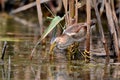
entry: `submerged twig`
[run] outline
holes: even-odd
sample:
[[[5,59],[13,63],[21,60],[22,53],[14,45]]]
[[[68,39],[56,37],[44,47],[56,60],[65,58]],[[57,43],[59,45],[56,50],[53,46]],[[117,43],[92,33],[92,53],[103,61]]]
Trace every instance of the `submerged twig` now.
[[[7,41],[5,41],[4,44],[2,51],[2,54],[1,59],[4,60],[4,57],[7,45]]]
[[[35,80],[41,80],[41,75],[40,77],[41,70],[41,66],[38,66],[38,68],[35,78]]]
[[[6,74],[5,70],[6,72],[5,67],[4,65],[0,65],[2,66],[1,70],[2,78],[0,79],[5,80],[6,80]]]
[[[11,57],[9,55],[8,67],[8,80],[10,80],[11,76]]]

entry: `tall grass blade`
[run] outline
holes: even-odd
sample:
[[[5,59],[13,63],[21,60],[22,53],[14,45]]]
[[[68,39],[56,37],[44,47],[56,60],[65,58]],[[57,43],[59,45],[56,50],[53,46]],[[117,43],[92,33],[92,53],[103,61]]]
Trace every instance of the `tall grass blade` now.
[[[54,19],[53,19],[48,27],[44,32],[41,37],[38,41],[34,48],[33,48],[30,58],[32,59],[33,54],[37,46],[49,33],[55,28],[58,23],[60,23],[60,20],[61,22],[64,18],[64,15],[62,18],[58,16],[55,16]]]
[[[49,26],[44,32],[40,39],[41,40],[42,40],[55,28],[58,23],[64,19],[64,17],[60,18],[62,17],[56,16],[51,22]]]

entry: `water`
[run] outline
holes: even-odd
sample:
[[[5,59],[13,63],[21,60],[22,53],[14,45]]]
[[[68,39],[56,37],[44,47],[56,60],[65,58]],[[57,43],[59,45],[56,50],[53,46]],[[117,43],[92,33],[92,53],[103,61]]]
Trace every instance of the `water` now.
[[[0,80],[120,80],[120,63],[113,63],[113,59],[110,60],[110,63],[108,63],[107,59],[103,58],[94,58],[94,62],[93,60],[89,63],[85,63],[85,61],[83,60],[69,60],[63,55],[60,54],[64,52],[62,51],[58,51],[54,54],[56,54],[53,61],[49,56],[49,39],[46,38],[46,39],[43,44],[38,46],[36,50],[32,60],[29,59],[32,50],[34,46],[37,41],[39,35],[36,32],[35,28],[26,26],[24,26],[21,24],[16,22],[11,19],[0,18],[0,51],[2,52],[4,41],[7,41],[8,43],[5,56],[4,59],[4,63],[0,65]],[[95,41],[90,44],[94,44],[90,47],[92,48],[91,53],[104,53],[104,50],[102,44],[101,46],[101,42],[96,40],[98,38],[94,37],[94,39]],[[83,48],[83,46],[80,47]]]

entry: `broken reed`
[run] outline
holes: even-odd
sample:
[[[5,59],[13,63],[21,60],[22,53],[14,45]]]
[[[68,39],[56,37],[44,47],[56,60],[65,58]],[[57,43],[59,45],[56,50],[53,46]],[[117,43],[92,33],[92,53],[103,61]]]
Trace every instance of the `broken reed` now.
[[[102,24],[100,16],[98,9],[97,3],[96,0],[92,0],[92,4],[93,2],[95,12],[97,19],[99,30],[100,35],[101,39],[102,42],[106,53],[107,57],[109,57],[110,52],[108,48],[107,41],[106,41],[104,33]]]
[[[108,25],[109,25],[108,28],[113,38],[113,41],[112,39],[115,48],[114,49],[116,56],[117,54],[118,60],[119,62],[120,60],[120,53],[118,44],[119,42],[118,43],[118,38],[120,38],[120,34],[119,29],[120,31],[118,24],[118,20],[116,14],[115,15],[114,1],[112,0],[109,2],[108,2],[105,0],[103,0],[102,5],[99,13],[98,6],[97,4],[99,4],[96,0],[87,0],[86,3],[86,8],[87,20],[86,18],[87,22],[88,23],[89,23],[91,19],[91,1],[92,1],[93,7],[95,11],[96,16],[98,24],[100,36],[101,38],[101,40],[103,44],[107,57],[109,57],[110,51],[108,46],[107,43],[108,42],[105,37],[102,24],[101,20],[101,16],[103,12],[105,6],[106,10],[105,8],[106,11],[105,11],[107,19]],[[69,0],[63,0],[63,2],[65,9],[65,11],[66,15],[68,11],[70,13],[66,16],[65,20],[67,24],[67,26],[73,24],[74,24],[74,19],[76,24],[78,21],[78,10],[77,3],[78,5],[78,0],[73,0],[67,1]],[[87,28],[86,43],[86,49],[89,53],[90,47],[90,27],[88,24]],[[69,9],[67,5],[67,3],[69,5]]]
[[[114,19],[113,15],[114,16],[110,5],[111,3],[110,1],[110,3],[105,0],[105,2],[106,14],[109,27],[110,30],[109,30],[113,39],[112,39],[114,46],[115,52],[118,58],[118,61],[120,61],[120,54],[119,47],[118,42],[119,44],[118,40],[119,36],[118,38],[119,35],[116,35],[120,33],[117,33],[116,29],[117,25],[116,27],[113,17]]]

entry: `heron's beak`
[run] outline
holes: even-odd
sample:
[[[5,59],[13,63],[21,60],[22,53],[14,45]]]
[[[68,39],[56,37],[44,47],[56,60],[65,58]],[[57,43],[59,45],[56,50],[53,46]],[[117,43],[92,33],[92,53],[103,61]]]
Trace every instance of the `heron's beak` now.
[[[50,46],[49,54],[50,53],[51,53],[55,47],[56,46],[56,42],[53,42]]]

